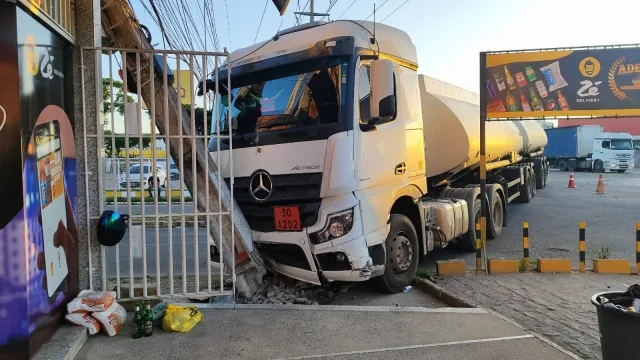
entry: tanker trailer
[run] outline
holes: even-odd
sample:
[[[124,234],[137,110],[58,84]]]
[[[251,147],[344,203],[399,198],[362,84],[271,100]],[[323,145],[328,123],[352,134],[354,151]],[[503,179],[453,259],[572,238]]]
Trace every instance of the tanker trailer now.
[[[431,215],[426,222],[432,233],[434,247],[445,247],[454,237],[464,250],[475,251],[475,223],[479,223],[481,210],[479,165],[480,167],[479,95],[471,92],[420,74],[419,79],[423,124],[428,195],[422,201],[423,211]],[[487,233],[488,238],[497,238],[506,224],[507,204],[513,201],[528,203],[536,194],[536,190],[545,187],[548,173],[548,165],[545,157],[541,155],[547,142],[547,137],[542,127],[536,121],[496,121],[486,123],[487,201],[488,206]],[[455,217],[455,209],[463,201],[468,218],[461,228],[452,227],[450,218]],[[444,233],[437,229],[453,229]],[[430,239],[428,233],[427,248]]]

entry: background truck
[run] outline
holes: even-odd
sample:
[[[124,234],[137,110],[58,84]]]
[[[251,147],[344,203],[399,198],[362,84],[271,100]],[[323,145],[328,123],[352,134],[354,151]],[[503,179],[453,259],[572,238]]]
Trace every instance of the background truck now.
[[[536,122],[489,122],[486,129],[487,177],[487,198],[480,199],[479,176],[479,95],[419,74],[416,49],[406,32],[381,24],[371,22],[342,20],[331,22],[314,22],[282,31],[267,41],[233,52],[230,57],[231,91],[223,86],[218,90],[212,128],[226,135],[232,129],[231,139],[210,140],[209,150],[221,149],[219,167],[252,231],[254,241],[269,268],[293,278],[316,284],[338,281],[365,281],[373,278],[385,291],[398,292],[413,281],[420,257],[433,249],[456,244],[469,251],[476,250],[475,224],[479,222],[482,200],[488,204],[487,233],[489,238],[499,237],[506,223],[507,205],[511,201],[529,202],[546,183],[549,168],[542,152],[547,141],[546,134]],[[229,67],[226,63],[219,71],[219,84],[227,84]],[[200,84],[199,94],[214,90],[210,79]],[[234,181],[229,178],[232,160]],[[229,153],[231,141],[234,155]]]
[[[608,170],[623,173],[628,169],[634,167],[634,150],[632,137],[629,133],[615,132],[603,132],[603,125],[579,125],[575,126],[546,129],[548,140],[544,153],[549,160],[551,167],[557,168],[562,171],[569,171],[584,170],[602,173]]]

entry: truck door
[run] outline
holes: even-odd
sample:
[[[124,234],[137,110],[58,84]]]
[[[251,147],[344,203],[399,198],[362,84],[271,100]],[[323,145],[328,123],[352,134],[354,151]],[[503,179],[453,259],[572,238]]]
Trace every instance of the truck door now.
[[[385,118],[377,124],[374,129],[363,128],[371,118],[370,107],[370,97],[371,87],[369,62],[363,61],[358,71],[356,102],[356,131],[360,132],[356,138],[355,151],[356,157],[355,170],[357,189],[371,188],[396,182],[406,181],[407,177],[405,123],[402,119],[402,98],[401,85],[397,83],[398,75],[398,66],[394,64],[394,89],[397,106],[394,115]]]

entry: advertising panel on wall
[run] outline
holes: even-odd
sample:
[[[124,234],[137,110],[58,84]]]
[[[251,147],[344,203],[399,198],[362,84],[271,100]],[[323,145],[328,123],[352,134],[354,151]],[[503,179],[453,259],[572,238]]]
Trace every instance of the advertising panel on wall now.
[[[582,116],[599,116],[616,117],[640,115],[640,47],[617,47],[611,48],[577,50],[486,53],[486,76],[485,85],[487,118],[543,118]]]
[[[0,1],[0,40],[7,50],[0,51],[0,76],[4,89],[0,113],[0,159],[3,175],[0,179],[0,187],[3,192],[3,205],[0,209],[0,325],[0,358],[19,359],[32,357],[43,344],[49,340],[61,322],[66,303],[78,293],[77,231],[75,225],[76,199],[76,161],[73,117],[72,48],[68,41],[34,18],[30,12],[13,3]]]

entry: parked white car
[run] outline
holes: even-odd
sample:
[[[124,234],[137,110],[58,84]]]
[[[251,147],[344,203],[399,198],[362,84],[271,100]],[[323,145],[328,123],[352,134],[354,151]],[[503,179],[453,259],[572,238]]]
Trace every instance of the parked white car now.
[[[131,189],[135,189],[140,188],[144,189],[148,188],[149,183],[153,176],[152,173],[152,166],[149,164],[143,164],[142,169],[142,178],[140,175],[140,164],[135,164],[129,167],[130,179],[130,185]],[[163,166],[157,164],[155,171],[156,183],[166,188],[168,179],[166,171]],[[127,188],[126,173],[121,173],[119,179],[120,187],[124,189]]]

